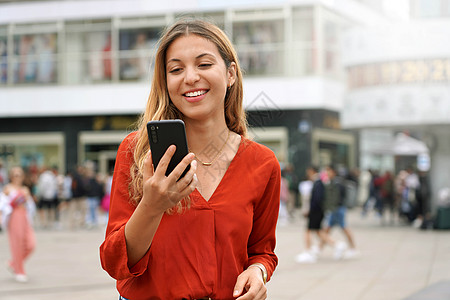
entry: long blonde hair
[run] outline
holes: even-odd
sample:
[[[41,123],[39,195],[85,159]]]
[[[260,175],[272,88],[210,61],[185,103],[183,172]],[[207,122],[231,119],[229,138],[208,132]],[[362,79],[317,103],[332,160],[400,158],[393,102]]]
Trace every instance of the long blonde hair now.
[[[216,45],[221,56],[224,61],[228,69],[233,61],[236,66],[236,79],[234,83],[227,91],[225,96],[224,107],[225,119],[227,127],[232,131],[245,137],[247,136],[247,123],[245,111],[243,105],[243,93],[242,74],[237,55],[230,41],[224,32],[214,24],[198,19],[183,19],[178,21],[168,28],[159,40],[159,46],[156,54],[153,78],[150,92],[145,111],[139,118],[134,151],[134,160],[130,170],[131,174],[131,181],[129,185],[129,191],[131,200],[136,206],[142,197],[143,181],[143,175],[142,171],[146,155],[149,149],[146,123],[151,120],[176,119],[183,119],[183,115],[175,106],[170,99],[167,88],[165,60],[167,49],[177,38],[191,34],[197,35],[210,41]],[[179,203],[175,209],[179,212],[185,207],[190,205],[189,199],[185,199]]]

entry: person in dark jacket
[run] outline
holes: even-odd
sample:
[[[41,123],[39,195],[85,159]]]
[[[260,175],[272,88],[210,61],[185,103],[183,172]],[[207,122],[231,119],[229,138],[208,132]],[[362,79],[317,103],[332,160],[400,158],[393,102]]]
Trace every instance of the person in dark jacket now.
[[[316,233],[320,240],[322,245],[327,244],[333,246],[337,245],[321,227],[322,221],[324,217],[324,213],[323,206],[325,194],[325,188],[323,183],[320,178],[317,167],[313,166],[309,166],[306,171],[308,179],[314,182],[313,184],[310,196],[310,204],[309,212],[307,216],[308,222],[308,226],[305,235],[305,245],[307,250],[296,257],[296,261],[300,263],[312,263],[316,262],[319,249],[319,247],[312,247],[312,232]]]
[[[100,176],[96,175],[94,170],[92,168],[87,170],[87,187],[86,192],[88,209],[86,217],[86,221],[88,228],[93,228],[98,226],[98,211],[100,204],[100,202],[104,195],[104,186]]]

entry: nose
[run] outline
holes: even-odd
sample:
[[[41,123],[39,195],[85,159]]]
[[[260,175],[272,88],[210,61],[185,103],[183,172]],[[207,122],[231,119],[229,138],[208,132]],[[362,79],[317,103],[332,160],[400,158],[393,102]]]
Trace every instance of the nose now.
[[[194,67],[187,67],[185,71],[185,76],[184,80],[186,84],[191,85],[192,85],[200,79],[200,76],[197,69]]]

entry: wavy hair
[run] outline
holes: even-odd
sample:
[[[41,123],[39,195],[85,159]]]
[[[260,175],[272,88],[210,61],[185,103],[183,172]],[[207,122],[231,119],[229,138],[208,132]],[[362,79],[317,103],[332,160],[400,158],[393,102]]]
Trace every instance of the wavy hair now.
[[[132,165],[130,170],[131,174],[131,181],[129,185],[129,191],[131,200],[136,206],[142,198],[143,180],[143,167],[146,155],[149,149],[146,122],[153,120],[176,119],[183,119],[183,115],[175,106],[170,99],[167,88],[166,73],[166,53],[169,47],[177,38],[191,34],[200,36],[215,44],[228,69],[233,62],[236,66],[236,78],[234,84],[227,90],[224,101],[224,111],[226,124],[229,130],[246,137],[247,135],[247,121],[245,111],[243,105],[243,91],[242,74],[237,54],[227,36],[222,30],[212,23],[198,19],[189,19],[185,18],[178,21],[168,28],[166,30],[160,39],[155,58],[154,71],[150,92],[146,106],[145,112],[141,115],[137,123],[137,131]],[[188,197],[179,202],[177,206],[167,212],[170,213],[174,211],[181,212],[185,208],[190,206],[190,199]]]

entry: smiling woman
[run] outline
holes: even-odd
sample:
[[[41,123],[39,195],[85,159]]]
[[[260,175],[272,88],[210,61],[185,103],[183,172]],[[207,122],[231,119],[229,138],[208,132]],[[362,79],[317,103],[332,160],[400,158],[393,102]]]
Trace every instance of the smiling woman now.
[[[226,66],[224,61],[221,57],[217,48],[212,42],[202,37],[195,35],[188,35],[179,38],[170,45],[166,54],[167,64],[167,86],[170,99],[183,115],[185,119],[192,119],[192,121],[199,121],[209,123],[216,122],[222,119],[221,123],[225,126],[224,103],[227,87],[233,85],[236,75],[236,64],[233,62]],[[221,131],[226,127],[222,126]]]
[[[273,152],[266,147],[247,139],[247,126],[243,104],[242,76],[236,53],[226,35],[215,25],[199,20],[181,20],[166,30],[160,41],[156,56],[151,92],[137,132],[131,133],[121,144],[117,156],[111,195],[110,216],[105,239],[100,249],[102,266],[117,282],[117,287],[122,299],[267,299],[265,283],[273,273],[278,261],[274,252],[280,190],[280,166]],[[151,162],[146,127],[148,120],[182,119],[186,126],[186,133],[190,152],[167,177],[167,166],[176,150],[173,146],[169,147],[155,169]],[[190,170],[180,179],[181,174],[190,163]]]

